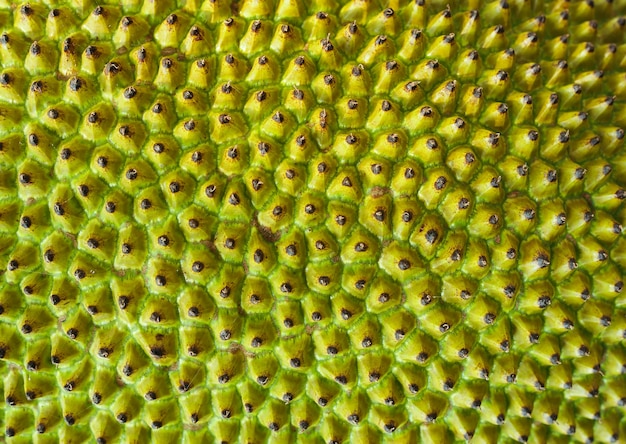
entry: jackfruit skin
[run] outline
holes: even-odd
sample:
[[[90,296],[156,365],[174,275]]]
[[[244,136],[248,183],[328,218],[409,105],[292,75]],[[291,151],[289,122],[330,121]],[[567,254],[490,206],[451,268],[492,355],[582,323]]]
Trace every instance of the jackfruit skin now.
[[[622,0],[570,1],[451,1],[219,0],[103,2],[85,1],[13,3],[0,0],[0,378],[4,395],[0,421],[7,442],[286,442],[501,443],[624,442],[626,438],[626,302],[624,298],[626,163],[626,2]]]

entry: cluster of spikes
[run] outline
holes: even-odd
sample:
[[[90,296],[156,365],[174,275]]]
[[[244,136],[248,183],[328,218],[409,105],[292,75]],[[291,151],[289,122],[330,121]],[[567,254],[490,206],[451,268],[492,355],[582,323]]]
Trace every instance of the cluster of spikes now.
[[[16,5],[0,0],[0,380],[6,404],[0,410],[0,420],[7,442],[293,442],[327,443],[356,442],[618,442],[626,439],[626,300],[624,294],[626,195],[626,1],[550,1],[350,0],[134,1],[99,5],[91,1],[43,2]]]

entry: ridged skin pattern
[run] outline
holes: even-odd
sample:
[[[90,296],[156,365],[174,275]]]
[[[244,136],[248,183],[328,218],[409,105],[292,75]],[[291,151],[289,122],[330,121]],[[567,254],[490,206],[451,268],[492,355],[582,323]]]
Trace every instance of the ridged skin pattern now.
[[[626,442],[626,302],[624,289],[626,198],[626,1],[339,0],[179,0],[126,1],[100,5],[89,0],[14,3],[0,0],[0,379],[5,403],[0,410],[0,424],[7,442],[52,442],[391,443],[557,443]]]

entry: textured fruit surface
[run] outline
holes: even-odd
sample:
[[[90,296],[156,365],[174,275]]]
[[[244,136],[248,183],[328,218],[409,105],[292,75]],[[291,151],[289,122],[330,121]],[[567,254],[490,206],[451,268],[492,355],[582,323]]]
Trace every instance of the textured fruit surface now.
[[[392,443],[626,442],[626,300],[624,294],[626,198],[626,0],[469,0],[251,0],[41,1],[17,4],[0,0],[0,381],[5,404],[0,410],[0,426],[7,442],[222,442]]]

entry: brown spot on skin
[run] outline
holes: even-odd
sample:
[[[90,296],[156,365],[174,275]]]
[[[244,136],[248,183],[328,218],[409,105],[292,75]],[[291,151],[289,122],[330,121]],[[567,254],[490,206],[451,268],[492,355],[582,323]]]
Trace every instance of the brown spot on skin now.
[[[388,194],[392,191],[389,188],[385,187],[376,186],[371,189],[370,194],[371,196],[375,198],[380,197],[386,194]]]
[[[274,243],[280,240],[282,233],[281,229],[273,233],[269,228],[264,226],[259,223],[258,218],[258,213],[255,212],[252,221],[252,225],[258,229],[260,234],[265,240],[269,242]]]

